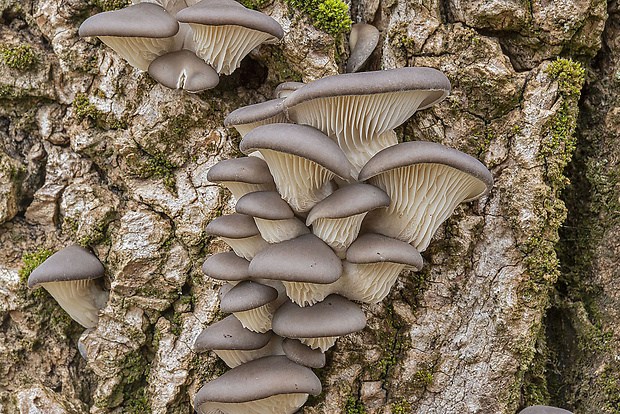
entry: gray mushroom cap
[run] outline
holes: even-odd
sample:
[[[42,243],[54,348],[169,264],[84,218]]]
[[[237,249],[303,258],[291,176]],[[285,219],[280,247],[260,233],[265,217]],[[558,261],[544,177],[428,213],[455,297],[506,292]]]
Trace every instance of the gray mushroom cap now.
[[[278,335],[289,338],[308,338],[340,336],[361,330],[366,326],[366,318],[364,313],[356,304],[341,296],[333,294],[327,297],[322,301],[311,306],[301,307],[290,301],[283,304],[275,313],[272,323],[272,329]]]
[[[75,244],[67,247],[57,252],[51,256],[35,269],[33,270],[28,279],[28,287],[33,288],[42,283],[96,279],[105,275],[105,268],[97,258],[87,249],[81,246]]]
[[[276,191],[260,191],[258,192],[248,193],[239,199],[235,207],[237,212],[243,214],[267,220],[281,220],[294,218],[294,212],[286,202],[280,196]]]
[[[370,184],[353,184],[342,187],[314,206],[308,215],[306,225],[311,225],[317,218],[325,218],[334,219],[347,217],[367,212],[380,207],[387,207],[390,203],[390,197],[382,190]]]
[[[203,0],[198,3],[190,7],[185,8],[177,13],[176,17],[179,22],[186,23],[191,23],[214,26],[231,25],[240,26],[267,33],[280,40],[284,35],[283,29],[277,21],[263,13],[249,9],[245,7],[233,0]]]
[[[261,234],[260,233],[252,217],[242,214],[235,213],[231,215],[222,216],[215,219],[208,224],[206,230],[206,234],[235,239],[245,238]]]
[[[239,320],[234,315],[230,315],[222,320],[208,327],[200,333],[194,344],[194,350],[197,352],[203,352],[209,350],[253,350],[262,348],[269,342],[272,336],[272,332],[258,333],[245,329]]]
[[[302,82],[296,82],[290,81],[292,82],[285,82],[281,83],[277,86],[275,90],[275,94],[276,98],[285,98],[289,96],[293,92],[306,84]]]
[[[297,282],[319,283],[323,284],[332,283],[339,279],[342,274],[342,263],[329,246],[313,234],[306,234],[293,239],[271,245],[257,254],[250,263],[249,272],[251,277]]]
[[[234,287],[222,298],[220,306],[221,311],[226,313],[235,312],[241,312],[251,310],[272,302],[276,300],[278,296],[278,291],[272,287],[268,286],[252,281],[242,281]]]
[[[158,38],[164,38],[174,36],[179,30],[179,25],[176,19],[165,11],[161,6],[151,3],[142,3],[118,10],[100,13],[90,17],[82,23],[79,29],[79,37],[96,36],[133,37]]]
[[[493,185],[493,177],[486,167],[474,157],[454,149],[448,148],[440,144],[431,142],[416,141],[402,143],[382,150],[370,159],[360,172],[359,181],[365,181],[384,172],[394,169],[419,164],[443,164],[464,172],[484,183],[485,190],[470,194],[465,201],[469,201],[488,193]]]
[[[295,363],[282,355],[280,356],[271,356],[254,360],[234,368],[202,387],[196,395],[194,406],[198,407],[207,402],[240,403],[261,399],[280,394],[300,393],[318,395],[321,391],[320,381],[310,369]]]
[[[324,167],[343,179],[347,179],[350,174],[350,165],[345,155],[335,142],[320,131],[307,125],[285,124],[268,124],[256,128],[249,132],[241,141],[239,147],[242,152],[246,154],[256,150],[266,149],[298,156],[314,162]]]
[[[236,281],[247,280],[249,277],[248,269],[249,265],[249,261],[244,258],[238,256],[233,252],[223,252],[210,256],[204,263],[202,267],[202,272],[207,276],[217,280]]]
[[[352,25],[351,33],[349,39],[351,51],[350,56],[347,62],[346,72],[349,73],[357,72],[364,64],[376,48],[380,37],[380,33],[376,27],[370,24],[361,23],[357,23]]]
[[[407,67],[396,69],[368,72],[341,74],[319,79],[309,83],[287,97],[284,106],[288,109],[298,104],[318,98],[323,98],[336,96],[380,94],[413,90],[426,90],[431,92],[419,105],[418,110],[424,109],[444,99],[449,93],[451,89],[450,82],[444,74],[436,69],[424,67]]]
[[[520,414],[572,414],[572,412],[564,409],[548,406],[538,405],[528,407],[523,410],[518,413]]]
[[[222,286],[221,286],[218,292],[218,298],[221,302],[222,298],[236,285],[234,285],[230,283],[226,283]]]
[[[284,111],[283,104],[284,99],[273,99],[260,103],[251,105],[236,109],[227,116],[224,121],[224,125],[227,127],[232,127],[239,125],[254,123],[266,120],[274,117],[280,114]]]
[[[354,242],[351,245],[347,251],[346,260],[351,263],[362,264],[386,262],[403,264],[412,267],[417,271],[423,267],[423,260],[420,254],[414,247],[407,243],[397,239],[373,233],[368,233],[361,236]]]
[[[283,340],[282,346],[283,350],[288,358],[299,364],[313,368],[321,368],[325,366],[326,360],[325,353],[318,349],[315,350],[296,339],[287,338]]]
[[[212,182],[216,183],[229,181],[234,182],[241,182],[251,184],[264,184],[273,183],[273,178],[265,161],[256,157],[246,157],[240,158],[223,160],[214,165],[207,174],[207,179]]]
[[[148,72],[156,81],[165,86],[172,89],[182,89],[192,92],[198,92],[216,87],[219,82],[219,77],[216,71],[212,67],[196,56],[194,52],[187,50],[182,50],[174,52],[168,53],[154,59],[150,64],[148,68]]]

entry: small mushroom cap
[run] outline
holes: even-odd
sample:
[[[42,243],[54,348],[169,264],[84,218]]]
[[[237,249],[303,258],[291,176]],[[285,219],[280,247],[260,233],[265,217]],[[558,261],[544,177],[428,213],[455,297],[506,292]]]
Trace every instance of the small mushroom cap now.
[[[376,48],[380,37],[380,33],[376,27],[370,24],[361,23],[357,23],[352,25],[351,33],[349,39],[351,53],[347,63],[346,72],[349,73],[357,72],[364,64]]]
[[[231,215],[222,216],[215,219],[208,224],[206,230],[206,234],[235,239],[245,238],[261,234],[260,233],[252,217],[242,214],[235,213]]]
[[[418,110],[426,108],[444,99],[449,93],[451,89],[450,82],[444,74],[436,69],[424,67],[407,67],[396,69],[368,72],[341,74],[322,78],[309,83],[296,91],[286,98],[285,107],[290,108],[298,104],[314,99],[336,96],[377,94],[415,90],[425,90],[433,92],[419,104]]]
[[[234,182],[241,182],[251,184],[260,184],[273,183],[273,178],[265,161],[256,157],[246,157],[240,158],[223,160],[214,165],[207,174],[207,179],[212,182],[216,183],[229,181]]]
[[[202,270],[205,275],[214,279],[230,281],[241,281],[249,278],[248,268],[249,266],[249,261],[244,258],[238,256],[233,252],[223,252],[211,256],[203,263]]]
[[[272,302],[276,300],[278,296],[278,291],[272,287],[268,286],[252,281],[242,281],[233,288],[222,298],[220,306],[221,311],[226,313],[235,312],[241,312],[257,308],[264,305]]]
[[[484,186],[476,186],[475,191],[465,201],[477,198],[489,192],[493,185],[493,177],[486,167],[474,157],[454,149],[448,148],[440,144],[431,142],[416,141],[401,143],[383,150],[370,159],[360,172],[359,181],[365,181],[383,172],[398,168],[419,164],[441,164],[449,166],[464,172],[481,181]]]
[[[230,283],[226,283],[222,286],[221,286],[218,292],[218,298],[221,302],[222,298],[236,285],[234,285]]]
[[[351,245],[347,251],[346,260],[351,263],[362,264],[386,262],[403,264],[412,267],[416,270],[420,270],[423,265],[423,260],[420,254],[414,247],[407,243],[397,239],[373,233],[368,233],[361,236],[354,242]]]
[[[236,205],[236,212],[267,220],[281,220],[294,218],[294,212],[286,202],[280,196],[276,191],[261,191],[257,192],[249,193],[239,199]]]
[[[289,301],[283,304],[275,313],[272,323],[272,328],[275,333],[281,336],[291,338],[308,338],[340,336],[361,330],[366,326],[366,318],[364,313],[356,304],[341,296],[332,293],[322,301],[311,306],[301,307],[294,303]]]
[[[100,13],[92,16],[82,23],[79,29],[79,37],[96,36],[133,37],[158,38],[173,37],[179,30],[179,25],[176,19],[165,11],[161,6],[151,3],[141,3],[122,9]]]
[[[284,82],[278,85],[275,90],[275,94],[276,98],[285,98],[295,91],[306,84],[302,82],[290,82]]]
[[[306,221],[307,226],[311,225],[317,218],[325,218],[334,219],[347,217],[367,212],[380,207],[387,207],[390,203],[390,197],[382,190],[370,184],[351,184],[343,187],[337,190],[315,206],[310,212]]]
[[[279,243],[271,245],[257,254],[250,263],[249,272],[251,277],[298,282],[319,283],[323,284],[332,283],[339,279],[342,273],[342,265],[341,261],[332,250],[332,249],[316,236],[312,234],[306,234],[296,238]]]
[[[313,349],[296,339],[287,338],[283,340],[282,346],[283,350],[288,358],[299,364],[313,368],[321,368],[325,366],[326,360],[325,353],[318,349]]]
[[[57,252],[51,256],[35,269],[33,270],[28,279],[28,287],[33,288],[42,283],[95,279],[104,276],[105,268],[97,258],[87,249],[81,246],[75,244],[67,247]]]
[[[239,145],[240,150],[246,154],[258,149],[267,149],[294,155],[310,160],[322,166],[344,179],[348,178],[350,174],[350,165],[345,155],[335,142],[317,129],[306,125],[286,124],[269,124],[257,127],[244,136]]]
[[[261,333],[257,333],[244,328],[242,324],[234,315],[230,315],[222,320],[208,327],[200,333],[194,344],[194,350],[197,352],[203,352],[209,350],[252,350],[259,349],[267,345],[272,336],[272,332]]]
[[[240,403],[261,399],[280,394],[299,393],[317,395],[321,393],[321,386],[320,381],[310,369],[295,363],[283,355],[266,357],[251,361],[234,368],[202,387],[196,395],[194,407],[198,407],[207,402]]]
[[[276,116],[284,111],[283,104],[284,99],[274,99],[260,103],[251,105],[237,109],[232,112],[225,118],[224,123],[225,127],[232,127],[238,125],[248,124],[262,121]]]
[[[219,82],[219,77],[216,71],[212,67],[196,56],[194,52],[187,50],[182,50],[174,52],[168,53],[154,59],[150,64],[148,68],[148,72],[156,81],[165,86],[172,89],[182,89],[192,92],[198,92],[216,87]]]
[[[198,3],[190,7],[185,8],[177,13],[176,17],[179,22],[186,23],[191,23],[214,26],[231,25],[240,26],[270,34],[280,40],[284,35],[283,29],[277,21],[263,13],[249,9],[245,7],[233,0],[203,0]]]
[[[564,409],[548,406],[538,405],[528,407],[523,410],[518,413],[520,414],[573,414],[572,412]]]

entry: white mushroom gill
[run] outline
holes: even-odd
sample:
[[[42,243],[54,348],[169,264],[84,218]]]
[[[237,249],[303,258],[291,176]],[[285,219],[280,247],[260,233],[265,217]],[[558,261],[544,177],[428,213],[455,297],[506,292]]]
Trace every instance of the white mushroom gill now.
[[[319,349],[324,352],[333,346],[336,342],[339,336],[334,336],[330,337],[305,338],[298,338],[300,342],[314,349]]]
[[[231,192],[237,201],[246,194],[259,191],[275,191],[274,183],[258,184],[254,184],[241,182],[229,181],[224,181],[220,183],[231,191]]]
[[[284,352],[282,348],[282,338],[276,335],[273,335],[271,340],[263,347],[256,350],[213,350],[231,369],[247,362],[267,356],[276,355],[284,355]]]
[[[278,243],[295,238],[299,236],[310,232],[308,228],[297,218],[278,220],[268,220],[255,217],[253,218],[259,231],[263,239],[270,243]]]
[[[312,232],[321,239],[333,249],[340,259],[346,258],[346,251],[351,244],[358,236],[363,219],[369,213],[365,212],[363,213],[338,219],[320,218],[316,219],[312,224]]]
[[[389,293],[399,274],[406,267],[403,264],[386,262],[365,264],[356,264],[343,261],[343,267],[342,286],[340,294],[349,299],[373,304],[382,301]]]
[[[222,240],[230,246],[237,255],[244,258],[250,262],[258,253],[266,248],[269,244],[259,235],[249,237],[237,239],[234,239],[220,236]]]
[[[196,54],[207,62],[219,73],[227,75],[231,74],[235,69],[239,67],[241,60],[252,50],[261,44],[275,37],[267,33],[234,25],[211,26],[189,23],[194,34],[193,39],[195,44]]]
[[[259,121],[251,123],[234,125],[235,129],[239,132],[242,138],[249,132],[253,129],[263,125],[271,124],[276,123],[289,123],[288,119],[284,113],[280,113],[273,117]]]
[[[84,280],[40,283],[54,298],[65,311],[76,321],[86,328],[92,328],[96,326],[98,322],[98,312],[105,306],[108,299],[108,293],[97,286],[95,280],[90,279]]]
[[[199,406],[199,412],[203,414],[291,414],[296,412],[300,407],[304,405],[308,398],[308,394],[298,393],[293,393],[289,394],[280,394],[257,400],[243,403],[229,403],[207,402]]]
[[[301,307],[310,306],[322,301],[328,296],[333,293],[338,293],[341,285],[340,280],[329,284],[324,284],[301,282],[294,282],[284,281],[282,282],[286,289],[286,294],[290,299]]]
[[[310,125],[320,130],[335,140],[347,157],[352,165],[352,177],[356,179],[361,169],[373,155],[385,148],[397,144],[396,134],[387,132],[403,123],[415,113],[421,103],[428,95],[427,91],[415,91],[366,95],[355,95],[319,98],[301,103],[289,109],[289,118],[300,124]]]
[[[295,212],[300,213],[308,212],[312,207],[332,193],[334,189],[329,180],[335,177],[334,173],[314,162],[301,157],[272,150],[260,149],[261,154],[267,163],[276,184],[277,189],[281,196],[291,207]]]
[[[242,323],[243,327],[252,331],[260,333],[265,333],[271,329],[271,324],[275,310],[278,308],[272,303],[270,303],[247,311],[235,312],[232,314]]]
[[[474,194],[481,194],[486,187],[484,183],[468,174],[452,167],[441,164],[418,164],[413,166],[394,169],[378,175],[369,179],[370,183],[384,190],[390,197],[392,201],[388,207],[375,210],[368,215],[364,225],[364,230],[386,235],[410,243],[420,252],[425,250],[438,227],[451,215],[457,205],[469,198]]]
[[[116,52],[132,66],[144,71],[148,71],[149,64],[156,58],[174,49],[175,42],[177,41],[176,37],[158,38],[132,37],[99,36],[100,40]]]

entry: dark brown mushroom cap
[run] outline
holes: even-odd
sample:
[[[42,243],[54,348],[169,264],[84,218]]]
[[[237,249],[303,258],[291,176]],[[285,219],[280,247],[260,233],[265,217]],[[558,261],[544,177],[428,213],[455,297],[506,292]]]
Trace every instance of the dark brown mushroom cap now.
[[[262,184],[273,183],[273,178],[265,161],[256,157],[244,157],[239,158],[223,160],[214,165],[207,174],[207,179],[211,182],[217,183],[222,182],[241,182],[251,184]]]
[[[296,339],[287,338],[283,340],[282,346],[283,350],[288,358],[299,364],[313,368],[321,368],[325,366],[326,360],[325,353],[318,349],[315,350]]]
[[[100,13],[90,17],[82,23],[79,29],[79,36],[83,37],[92,36],[139,37],[152,38],[164,38],[173,36],[179,31],[179,25],[176,19],[165,11],[163,7],[152,3],[141,3],[129,7],[118,10]]]
[[[94,254],[84,247],[75,244],[67,247],[55,253],[33,270],[28,279],[28,287],[33,288],[42,283],[95,279],[104,276],[105,271],[104,267]]]
[[[284,104],[286,109],[313,99],[338,96],[379,94],[415,90],[426,90],[430,92],[428,97],[421,102],[418,109],[424,109],[444,99],[449,93],[451,89],[450,82],[444,74],[436,69],[423,67],[407,67],[395,69],[367,72],[340,74],[319,79],[309,83],[288,96]]]
[[[321,386],[320,381],[310,369],[295,363],[284,356],[269,356],[251,361],[236,367],[203,386],[196,395],[194,405],[198,407],[207,402],[240,403],[261,399],[280,394],[301,393],[315,395],[321,394]]]
[[[279,243],[271,245],[257,254],[250,263],[249,272],[251,277],[298,282],[318,283],[323,284],[332,283],[339,279],[342,274],[342,263],[330,247],[313,234],[307,234]]]
[[[272,287],[268,286],[252,281],[242,281],[233,288],[222,298],[220,306],[221,311],[226,313],[241,312],[257,308],[264,305],[272,302],[278,298],[278,291]]]
[[[208,224],[206,230],[206,235],[212,235],[234,239],[246,238],[260,234],[252,217],[242,214],[235,213],[231,215],[222,216],[215,219]]]
[[[313,207],[308,216],[306,222],[308,226],[318,218],[327,218],[332,219],[348,217],[370,211],[380,207],[387,207],[390,203],[390,197],[382,190],[372,185],[366,184],[352,184],[340,188]]]
[[[237,256],[234,252],[225,252],[210,256],[204,263],[202,267],[202,272],[207,276],[217,280],[236,281],[244,280],[249,278],[248,268],[249,266],[249,261],[242,257]]]
[[[493,177],[486,167],[474,157],[454,149],[448,148],[440,144],[431,142],[416,141],[401,143],[387,148],[374,155],[361,170],[359,176],[359,181],[365,181],[381,173],[397,168],[426,163],[447,165],[468,174],[482,182],[486,188],[482,193],[470,194],[466,201],[477,198],[489,192],[493,185]]]
[[[356,304],[341,296],[333,294],[327,297],[322,301],[311,306],[301,307],[294,303],[289,301],[283,304],[275,313],[272,322],[272,330],[278,335],[289,338],[309,338],[339,336],[362,330],[366,325],[366,318],[364,313]]]
[[[350,37],[351,53],[347,62],[346,71],[348,73],[356,72],[361,68],[377,46],[380,36],[379,30],[374,26],[370,24],[361,23],[357,23],[352,25]]]
[[[195,352],[203,352],[209,350],[253,350],[262,348],[271,340],[272,334],[271,330],[265,333],[257,333],[243,327],[242,324],[234,315],[230,315],[222,320],[208,327],[200,333],[194,344],[194,348]]]
[[[183,9],[177,13],[176,18],[179,22],[186,23],[190,23],[215,26],[232,25],[240,26],[270,34],[280,40],[284,35],[283,29],[277,21],[263,13],[249,9],[245,7],[233,0],[203,0],[198,3],[190,7]]]
[[[572,414],[572,412],[564,409],[548,406],[538,405],[528,407],[523,410],[518,413],[520,414]]]
[[[246,154],[258,149],[267,149],[294,155],[310,160],[322,166],[344,179],[348,178],[350,174],[350,165],[345,155],[334,141],[317,129],[306,125],[286,124],[269,124],[257,127],[244,136],[239,145],[240,150]]]
[[[261,191],[257,192],[249,193],[239,199],[235,207],[237,212],[243,214],[267,220],[281,220],[294,218],[294,212],[286,202],[280,196],[278,192],[274,191]]]
[[[414,247],[407,243],[397,239],[373,233],[367,233],[357,238],[351,245],[347,251],[346,260],[351,263],[362,264],[385,262],[403,264],[414,268],[419,271],[423,265],[423,260],[419,252]]]
[[[156,81],[165,86],[172,89],[181,88],[190,92],[197,92],[216,87],[219,82],[219,77],[216,71],[212,67],[196,56],[194,52],[187,50],[182,50],[174,52],[168,53],[158,57],[151,62],[148,68],[148,72]]]
[[[227,127],[233,127],[237,125],[249,124],[262,121],[276,116],[284,111],[283,104],[284,99],[274,99],[268,101],[236,109],[227,116],[224,121],[224,125]]]
[[[284,98],[306,84],[302,82],[296,82],[290,81],[292,82],[285,82],[281,83],[277,86],[275,90],[275,94],[276,98]]]

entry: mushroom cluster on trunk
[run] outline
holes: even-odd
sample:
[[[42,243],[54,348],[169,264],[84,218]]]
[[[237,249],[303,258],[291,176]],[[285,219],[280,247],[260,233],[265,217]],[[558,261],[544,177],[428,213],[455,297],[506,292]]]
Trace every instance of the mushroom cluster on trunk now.
[[[364,329],[367,317],[356,302],[377,303],[386,298],[402,270],[419,271],[422,267],[422,255],[436,231],[460,203],[487,195],[494,183],[491,174],[478,160],[457,150],[427,142],[398,143],[394,130],[417,111],[441,102],[450,92],[450,82],[440,71],[430,68],[403,68],[390,70],[338,75],[305,84],[290,82],[278,86],[275,99],[232,111],[224,123],[241,133],[240,150],[249,157],[218,162],[210,171],[207,178],[228,188],[237,201],[235,214],[218,218],[207,227],[207,232],[224,240],[234,251],[210,256],[203,265],[204,275],[227,283],[220,290],[221,310],[233,314],[205,330],[196,342],[196,351],[214,350],[233,370],[205,385],[197,394],[194,406],[199,413],[294,413],[304,403],[308,395],[320,392],[320,384],[310,369],[325,366],[325,353],[342,336]],[[251,378],[273,384],[274,390],[255,391],[252,386],[238,385]],[[240,387],[240,396],[226,395],[219,389]],[[301,388],[291,393],[285,381],[297,381]]]
[[[229,75],[239,66],[242,59],[252,50],[263,43],[275,43],[285,35],[277,21],[262,13],[247,8],[233,0],[204,0],[197,2],[193,0],[134,0],[134,4],[123,9],[95,14],[82,23],[78,34],[83,37],[97,37],[121,56],[133,67],[150,73],[153,78],[161,84],[172,89],[183,89],[193,93],[216,87],[219,82],[219,74]]]

